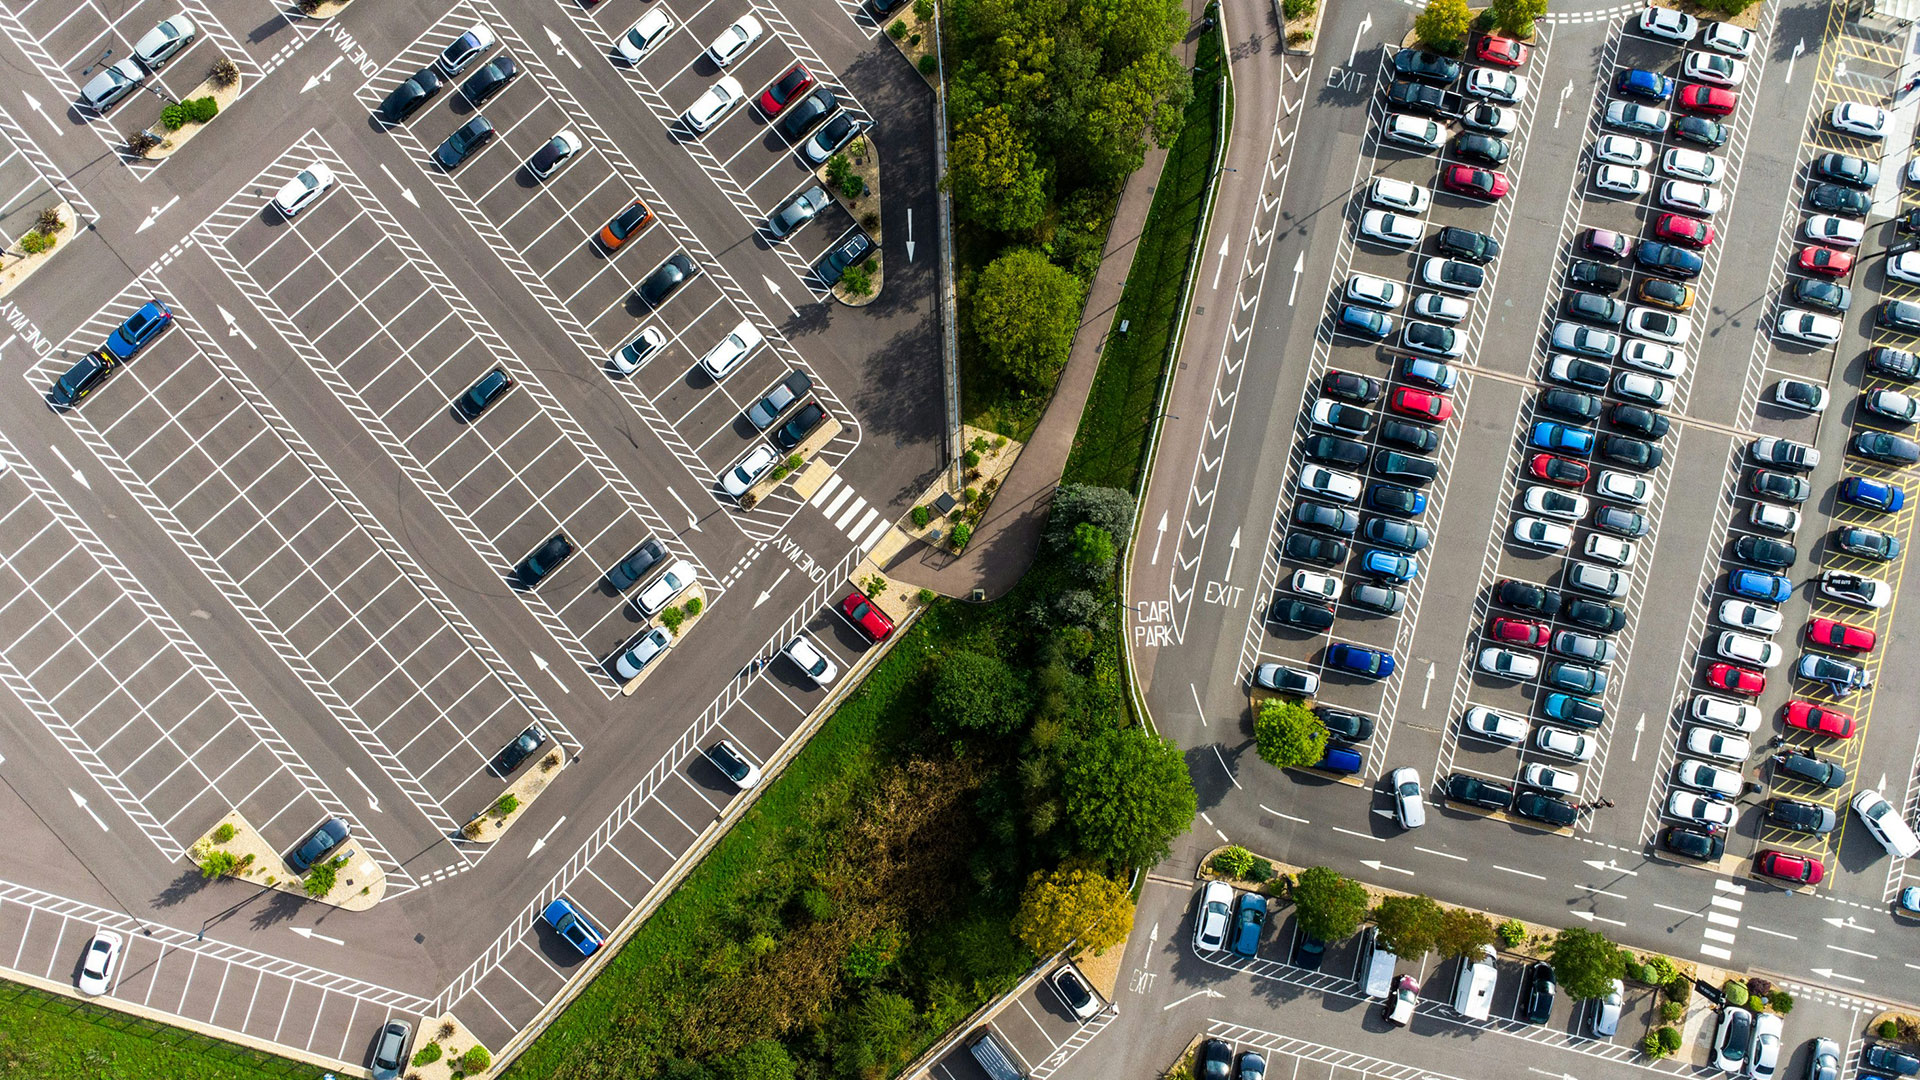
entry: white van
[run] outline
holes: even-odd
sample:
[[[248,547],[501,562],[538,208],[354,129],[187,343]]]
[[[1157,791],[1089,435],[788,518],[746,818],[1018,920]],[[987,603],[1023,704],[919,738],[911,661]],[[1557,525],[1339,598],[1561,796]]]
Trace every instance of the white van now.
[[[1368,997],[1384,999],[1391,993],[1394,973],[1399,957],[1377,942],[1377,928],[1369,927],[1363,932],[1360,943],[1355,978],[1361,992]]]
[[[1863,790],[1857,794],[1852,803],[1853,809],[1868,829],[1885,849],[1896,858],[1911,858],[1920,852],[1920,840],[1895,807],[1874,790]]]
[[[1467,1018],[1485,1020],[1490,1017],[1492,1000],[1497,981],[1497,971],[1494,965],[1496,954],[1490,946],[1482,946],[1480,958],[1470,964],[1463,959],[1457,972],[1451,1004],[1455,1012]]]
[[[985,1073],[993,1080],[1025,1080],[1025,1074],[1016,1065],[990,1029],[982,1029],[968,1044],[969,1051]]]

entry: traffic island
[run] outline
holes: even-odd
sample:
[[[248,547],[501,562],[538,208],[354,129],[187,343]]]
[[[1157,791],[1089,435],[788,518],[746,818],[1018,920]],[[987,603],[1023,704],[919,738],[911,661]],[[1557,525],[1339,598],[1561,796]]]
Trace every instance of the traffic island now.
[[[491,1053],[449,1012],[434,1018],[423,1020],[417,1031],[406,1076],[411,1080],[451,1080],[455,1077],[473,1077],[483,1073],[491,1066]]]
[[[848,267],[831,291],[836,299],[849,306],[864,306],[877,298],[883,286],[883,273],[880,254],[883,248],[880,207],[881,199],[877,153],[870,135],[860,134],[815,170],[816,177],[872,240],[872,252],[860,264]]]
[[[930,85],[938,83],[939,65],[935,50],[937,31],[934,0],[915,0],[912,4],[901,8],[892,20],[884,24],[885,34]]]
[[[572,758],[556,745],[545,752],[536,764],[526,770],[488,807],[461,827],[465,840],[476,843],[490,843],[500,838],[525,812],[532,803],[572,762]]]
[[[830,414],[778,464],[761,480],[752,485],[738,500],[742,511],[749,511],[761,500],[778,488],[780,484],[798,475],[808,475],[804,465],[841,432],[842,424]]]
[[[303,875],[288,866],[281,855],[235,810],[189,846],[188,856],[206,877],[226,876],[351,911],[371,910],[384,896],[386,882],[384,871],[349,838],[330,858],[314,865]]]
[[[0,250],[0,298],[4,298],[65,247],[61,242],[62,234],[71,234],[76,223],[73,208],[64,201],[42,211],[34,229],[26,233],[13,244]]]
[[[961,480],[956,484],[953,469],[945,469],[917,498],[907,520],[896,526],[906,537],[936,547],[950,543],[955,525],[965,525],[969,532],[984,518],[988,506],[1015,463],[1025,444],[987,430],[962,425],[960,442],[962,449]]]
[[[207,77],[178,103],[168,105],[162,116],[176,112],[183,120],[177,129],[157,131],[149,129],[136,133],[128,144],[139,156],[148,160],[162,160],[171,156],[204,130],[237,100],[244,88],[238,67],[230,60],[223,57],[213,64]]]
[[[1324,0],[1274,0],[1276,16],[1282,24],[1284,47],[1290,55],[1311,56],[1314,52],[1314,41],[1324,19],[1325,7]],[[1211,14],[1218,9],[1209,9]]]
[[[658,617],[660,625],[665,627],[673,637],[672,646],[678,646],[684,635],[688,634],[704,615],[707,605],[703,587],[696,581],[687,586],[680,604],[663,609]],[[664,663],[665,655],[657,657],[643,668],[639,675],[623,684],[622,696],[631,696]],[[627,651],[646,634],[655,628],[650,624],[621,647],[620,653]]]

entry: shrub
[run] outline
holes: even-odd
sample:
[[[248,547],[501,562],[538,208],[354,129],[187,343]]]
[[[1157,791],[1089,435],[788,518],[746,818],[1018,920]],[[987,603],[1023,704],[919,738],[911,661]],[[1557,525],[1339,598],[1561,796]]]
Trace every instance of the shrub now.
[[[234,61],[223,56],[214,62],[209,69],[207,78],[215,86],[222,89],[229,88],[238,82],[241,73]]]
[[[184,104],[168,104],[163,107],[161,117],[162,123],[168,131],[175,131],[182,127],[187,121],[188,114]]]
[[[928,588],[922,587],[917,594],[917,599],[920,604],[925,605],[931,605],[939,594]]]
[[[670,606],[661,612],[659,616],[661,624],[666,627],[672,635],[677,636],[685,619],[685,612],[678,607]]]
[[[960,649],[941,659],[927,696],[931,722],[942,732],[978,731],[993,735],[1010,735],[1025,721],[1030,707],[1029,688],[1019,673],[998,657]]]
[[[933,0],[914,0],[913,11],[917,18],[923,21],[929,20],[934,16],[935,8]]]
[[[873,291],[871,268],[873,264],[869,262],[866,266],[849,266],[844,272],[840,283],[850,296],[861,297],[871,295]]]
[[[971,504],[979,498],[979,489],[972,486],[968,486],[961,492],[961,501],[966,504]]]
[[[492,1061],[489,1052],[480,1046],[476,1045],[461,1055],[460,1062],[462,1069],[469,1073],[479,1072],[487,1068]]]
[[[1498,939],[1502,946],[1509,949],[1516,948],[1526,940],[1527,933],[1524,924],[1515,919],[1507,919],[1498,924],[1496,931]]]
[[[1747,1005],[1750,995],[1748,986],[1739,979],[1729,979],[1723,985],[1722,990],[1725,997],[1726,1004],[1736,1007],[1741,1007]]]
[[[215,850],[204,853],[201,862],[201,872],[204,879],[209,879],[233,873],[239,861],[231,852]]]
[[[320,7],[323,0],[297,0],[297,5],[300,11],[303,15],[310,16],[316,14]]]
[[[1665,985],[1679,976],[1678,970],[1670,959],[1662,955],[1654,954],[1642,956],[1640,960],[1644,974],[1642,981],[1655,985]]]
[[[1483,14],[1505,34],[1516,37],[1529,37],[1533,34],[1535,21],[1547,12],[1547,0],[1492,0],[1491,4]]]
[[[517,810],[520,805],[518,798],[513,793],[509,792],[501,795],[496,802],[492,811],[498,816],[503,818]]]
[[[1283,0],[1283,11],[1285,18],[1289,21],[1300,19],[1312,15],[1317,7],[1317,0]]]
[[[856,200],[866,193],[866,185],[864,179],[857,174],[849,173],[838,184],[841,194],[849,200]]]
[[[1668,1023],[1678,1022],[1685,1014],[1685,1006],[1677,1002],[1668,1001],[1661,1003],[1659,1013],[1661,1020]]]
[[[1287,37],[1287,41],[1289,45],[1300,46],[1310,41],[1313,37],[1313,31],[1302,29],[1289,33]]]
[[[963,456],[963,462],[966,468],[971,469],[977,468],[981,462],[982,458],[978,452],[973,450],[967,450]]]
[[[1763,977],[1755,976],[1745,980],[1750,999],[1757,1000],[1767,997],[1774,987],[1774,983]]]
[[[1881,1022],[1878,1026],[1877,1033],[1880,1039],[1893,1040],[1898,1038],[1900,1034],[1899,1026],[1895,1020],[1889,1019]]]
[[[331,892],[336,882],[338,869],[346,863],[345,855],[314,865],[310,870],[305,880],[304,887],[305,891],[310,897],[323,898]]]
[[[861,218],[861,222],[864,227],[870,230],[878,229],[880,222],[880,217],[878,213],[870,210],[864,213]]]
[[[1271,862],[1263,858],[1256,857],[1247,872],[1246,879],[1258,883],[1262,883],[1272,880],[1276,874],[1275,868]]]
[[[37,215],[35,229],[40,232],[50,235],[57,233],[66,227],[66,223],[61,216],[57,207],[48,207],[41,210]]]
[[[422,1067],[436,1062],[442,1057],[443,1051],[441,1045],[437,1042],[430,1042],[414,1054],[411,1064],[415,1067]]]
[[[972,529],[966,523],[962,522],[954,525],[949,535],[949,541],[953,549],[957,552],[963,550],[970,539]]]
[[[930,515],[928,510],[925,506],[917,505],[911,511],[911,521],[915,528],[926,528],[930,521]]]
[[[912,33],[907,40],[910,47],[918,47],[922,39],[920,33]]]
[[[215,843],[223,844],[232,840],[236,834],[236,828],[230,823],[223,823],[214,832],[212,838]]]
[[[33,255],[43,253],[52,249],[56,243],[55,238],[48,234],[36,231],[30,231],[20,238],[19,245],[24,254]]]
[[[559,766],[562,762],[562,756],[559,750],[554,750],[547,755],[541,762],[542,771],[551,771]]]
[[[1658,1042],[1662,1049],[1668,1053],[1676,1052],[1682,1046],[1682,1036],[1680,1030],[1671,1026],[1663,1026],[1656,1031]]]
[[[904,20],[896,19],[887,29],[888,35],[897,41],[905,38],[908,33],[908,28]]]
[[[698,597],[694,597],[688,599],[684,607],[687,617],[691,618],[699,614],[703,608],[703,601]]]
[[[939,68],[939,60],[932,52],[920,57],[917,63],[917,68],[923,76],[932,77],[938,74]]]
[[[1664,984],[1663,991],[1667,999],[1684,1004],[1689,1000],[1693,991],[1693,985],[1690,979],[1683,977],[1678,977]]]
[[[1237,845],[1227,847],[1214,855],[1210,861],[1211,868],[1216,872],[1228,877],[1239,879],[1246,879],[1256,857],[1248,850]]]
[[[1662,1047],[1657,1033],[1650,1032],[1644,1037],[1641,1047],[1642,1053],[1650,1059],[1658,1060],[1667,1056],[1667,1052]]]
[[[128,151],[137,156],[142,156],[161,145],[161,140],[145,129],[139,129],[127,134],[125,141]]]

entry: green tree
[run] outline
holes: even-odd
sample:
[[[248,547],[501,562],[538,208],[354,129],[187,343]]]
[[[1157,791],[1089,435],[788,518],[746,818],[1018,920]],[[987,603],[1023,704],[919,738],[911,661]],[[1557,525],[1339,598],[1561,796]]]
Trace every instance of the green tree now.
[[[1497,940],[1495,926],[1486,915],[1460,908],[1449,908],[1444,913],[1436,945],[1443,958],[1450,959],[1475,955],[1485,946],[1490,946]]]
[[[1104,875],[1083,864],[1068,864],[1049,872],[1040,870],[1031,876],[1012,924],[1014,933],[1038,955],[1048,956],[1077,938],[1081,946],[1098,954],[1125,940],[1133,928],[1134,906],[1127,884]]]
[[[1052,387],[1067,359],[1077,327],[1082,296],[1080,283],[1036,249],[1019,248],[1002,255],[982,270],[971,298],[970,323],[984,359],[1007,380],[1032,392]]]
[[[1575,998],[1600,998],[1610,992],[1614,980],[1621,977],[1626,955],[1620,948],[1601,934],[1584,928],[1568,928],[1560,931],[1550,946],[1549,953],[1556,982]]]
[[[1278,767],[1303,767],[1315,765],[1324,757],[1328,735],[1325,725],[1304,705],[1296,701],[1274,698],[1262,702],[1254,724],[1256,751],[1262,759]]]
[[[1407,960],[1415,960],[1436,947],[1444,920],[1444,911],[1436,901],[1424,895],[1385,897],[1372,911],[1371,920],[1377,928],[1379,944],[1397,956]]]
[[[750,1042],[728,1054],[716,1059],[711,1065],[718,1080],[794,1080],[796,1069],[795,1061],[784,1045],[776,1040],[763,1038]]]
[[[967,222],[1002,233],[1021,233],[1035,228],[1045,215],[1052,188],[1052,174],[1043,166],[1025,134],[1017,129],[1003,107],[994,105],[959,123],[948,152],[949,168],[944,183],[954,199],[958,215]]]
[[[1092,577],[1103,578],[1111,574],[1116,557],[1115,543],[1112,537],[1102,529],[1090,522],[1083,522],[1075,527],[1073,557]]]
[[[1456,55],[1462,50],[1472,18],[1466,0],[1431,0],[1426,8],[1415,20],[1415,33],[1421,43],[1437,51]]]
[[[1131,535],[1135,510],[1134,498],[1124,490],[1102,486],[1063,483],[1055,491],[1050,507],[1046,534],[1049,545],[1056,551],[1064,554],[1071,551],[1081,523],[1091,523],[1108,534],[1118,550],[1124,550]]]
[[[1496,27],[1504,34],[1515,37],[1532,37],[1535,21],[1547,13],[1548,5],[1547,0],[1491,0],[1488,10]]]
[[[1068,746],[1062,779],[1063,811],[1081,851],[1117,867],[1137,867],[1155,864],[1169,854],[1171,840],[1189,828],[1198,807],[1189,774],[1179,748],[1170,740],[1158,738],[1137,727],[1103,729],[1090,736],[1074,738]]]
[[[839,1035],[832,1052],[842,1075],[885,1075],[903,1060],[918,1036],[919,1016],[912,1002],[899,994],[887,991],[871,991],[842,1014]]]
[[[971,730],[993,735],[1006,735],[1019,728],[1026,719],[1030,705],[1027,688],[1019,673],[999,658],[968,651],[956,651],[941,658],[928,699],[933,723],[944,732]]]
[[[1288,893],[1296,908],[1296,919],[1300,931],[1321,942],[1338,942],[1353,935],[1367,915],[1367,894],[1361,885],[1326,867],[1312,867],[1300,872]]]

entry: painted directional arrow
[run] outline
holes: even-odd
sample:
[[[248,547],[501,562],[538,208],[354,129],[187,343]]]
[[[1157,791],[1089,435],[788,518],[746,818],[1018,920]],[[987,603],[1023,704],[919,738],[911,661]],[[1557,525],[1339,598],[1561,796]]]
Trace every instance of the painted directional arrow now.
[[[1557,130],[1560,124],[1565,104],[1574,91],[1574,81],[1570,78],[1568,83],[1563,89],[1559,96],[1559,100],[1556,110],[1554,126]]]
[[[1199,997],[1216,998],[1223,998],[1225,995],[1210,988],[1202,988],[1162,1007],[1164,1012]]]
[[[1218,254],[1218,261],[1215,274],[1211,288],[1217,291],[1224,268],[1229,250],[1229,239],[1224,236]]]
[[[772,294],[788,307],[791,314],[796,317],[798,316],[797,308],[783,296],[780,286],[764,275],[763,281]]]
[[[907,235],[905,247],[908,260],[911,264],[914,258],[915,244],[913,237],[912,209],[908,208],[906,212],[906,229]]]
[[[1234,561],[1240,546],[1241,534],[1240,530],[1237,526],[1235,531],[1229,542],[1229,558],[1225,572],[1222,576],[1223,581],[1230,579]]]
[[[1643,712],[1639,718],[1634,729],[1635,733],[1635,738],[1632,750],[1631,760],[1637,761],[1637,755],[1641,740],[1641,736],[1645,730],[1646,716]]]
[[[1294,304],[1301,275],[1304,268],[1304,249],[1298,255],[1292,271],[1293,275],[1288,301],[1289,307]]]
[[[698,532],[702,531],[697,517],[691,509],[671,487],[667,485],[666,489],[669,493],[688,515],[688,523],[687,527],[689,531]]]
[[[1602,917],[1590,912],[1578,911],[1572,911],[1573,915],[1591,923],[1596,921],[1623,927],[1627,924],[1623,921]]]
[[[567,818],[563,814],[532,846],[527,857],[530,859],[544,848],[546,842]]]
[[[405,200],[417,208],[419,204],[412,192],[397,179],[386,164],[381,163],[381,169],[399,190]]]
[[[1873,934],[1877,933],[1876,929],[1855,923],[1852,916],[1843,918],[1835,917],[1825,917],[1822,921],[1836,928],[1842,928],[1858,930]]]
[[[550,669],[550,664],[537,651],[529,650],[537,668],[548,675],[564,692],[570,694],[570,690],[557,674]]]
[[[1377,860],[1362,860],[1361,864],[1377,871],[1390,871],[1407,876],[1416,876],[1414,871],[1383,863]]]
[[[1638,876],[1638,873],[1618,866],[1616,862],[1612,860],[1603,861],[1599,860],[1582,860],[1584,864],[1598,871],[1610,871],[1625,874],[1629,876]]]
[[[1829,968],[1813,968],[1811,972],[1826,979],[1840,979],[1864,985],[1865,979],[1841,973]]]
[[[218,311],[228,328],[228,337],[238,336],[245,342],[250,349],[258,349],[251,339],[239,326],[235,318],[224,306],[216,305]]]
[[[59,124],[46,112],[41,104],[32,96],[23,92],[23,96],[31,109],[42,116],[55,131],[56,135],[64,137],[64,132]]]
[[[759,594],[752,607],[757,608],[766,602],[791,571],[792,567],[783,568],[773,584]]]
[[[164,205],[152,208],[151,212],[136,229],[136,233],[143,232],[150,228],[163,213],[179,201],[181,197],[177,194]]]
[[[1156,528],[1157,535],[1154,549],[1149,565],[1157,565],[1157,561],[1168,524],[1168,512],[1164,510]]]
[[[1346,65],[1351,67],[1357,54],[1361,39],[1370,29],[1372,25],[1372,19],[1370,11],[1364,16],[1362,21],[1357,28],[1348,60]]]
[[[582,68],[581,62],[576,58],[565,48],[559,35],[549,27],[542,26],[559,55],[567,59],[577,68]]]
[[[1791,84],[1795,63],[1804,52],[1806,43],[1803,36],[1798,40],[1791,53],[1788,67],[1783,81],[1787,84]]]
[[[1427,707],[1429,695],[1436,676],[1436,667],[1434,663],[1430,662],[1425,676],[1421,708],[1423,709]]]
[[[351,768],[347,767],[345,771],[351,779],[367,793],[370,809],[375,812],[382,812],[376,796],[364,781],[355,774]]]
[[[63,465],[70,470],[73,478],[84,488],[90,490],[90,484],[80,469],[74,467],[61,450],[56,446],[50,445],[50,449],[59,459]]]
[[[332,70],[346,59],[345,55],[336,58],[324,68],[322,72],[309,78],[302,86],[299,92],[303,94],[313,89],[323,82],[330,82]]]
[[[305,938],[330,943],[336,945],[345,945],[344,940],[321,934],[311,929],[302,927],[291,928],[294,933]]]
[[[103,831],[110,831],[106,822],[88,804],[87,800],[76,791],[69,787],[69,792],[76,806],[87,813]]]

